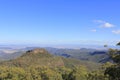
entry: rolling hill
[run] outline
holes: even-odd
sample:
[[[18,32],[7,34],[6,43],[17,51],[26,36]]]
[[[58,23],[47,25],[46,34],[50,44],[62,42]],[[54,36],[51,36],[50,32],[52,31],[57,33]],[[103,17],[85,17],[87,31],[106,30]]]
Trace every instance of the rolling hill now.
[[[32,65],[37,66],[42,66],[57,67],[61,67],[59,66],[63,67],[61,66],[70,67],[78,66],[83,65],[88,67],[86,68],[92,69],[94,66],[94,69],[99,67],[100,64],[88,61],[81,61],[76,59],[70,58],[66,58],[58,56],[55,56],[49,53],[49,52],[42,48],[36,48],[38,49],[30,50],[26,51],[23,55],[15,59],[10,60],[8,61],[4,61],[0,63],[0,65],[10,66],[21,67],[25,67],[34,66]]]

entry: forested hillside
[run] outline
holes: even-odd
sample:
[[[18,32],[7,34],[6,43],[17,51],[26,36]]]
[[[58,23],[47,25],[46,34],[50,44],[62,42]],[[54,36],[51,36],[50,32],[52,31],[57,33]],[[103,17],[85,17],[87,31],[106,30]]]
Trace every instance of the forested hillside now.
[[[3,80],[35,80],[73,80],[86,79],[87,77],[88,72],[97,69],[99,67],[98,64],[91,62],[79,61],[79,60],[63,58],[64,57],[58,57],[50,54],[44,49],[33,49],[35,50],[30,50],[25,53],[20,57],[12,60],[6,61],[0,63],[0,79]],[[93,69],[91,68],[96,67]]]
[[[42,48],[35,48],[37,49],[29,50],[21,56],[15,59],[10,60],[8,61],[4,61],[0,63],[0,80],[120,80],[119,73],[120,73],[119,66],[120,68],[119,64],[120,60],[119,55],[120,55],[119,50],[110,49],[109,52],[110,58],[113,59],[113,63],[109,62],[106,63],[102,65],[88,61],[82,61],[71,58],[67,58],[55,56],[49,53],[49,52]]]

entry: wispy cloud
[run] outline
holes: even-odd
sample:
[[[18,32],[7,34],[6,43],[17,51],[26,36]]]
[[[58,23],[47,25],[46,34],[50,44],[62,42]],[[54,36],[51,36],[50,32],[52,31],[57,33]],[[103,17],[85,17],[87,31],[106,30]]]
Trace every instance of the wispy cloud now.
[[[94,20],[95,23],[105,23],[105,21],[101,20]]]
[[[99,27],[106,28],[110,28],[115,27],[115,25],[111,23],[101,20],[94,20],[95,23],[99,23]]]
[[[112,33],[116,34],[120,34],[120,30],[113,30]]]
[[[97,30],[96,29],[92,29],[91,32],[96,32]]]

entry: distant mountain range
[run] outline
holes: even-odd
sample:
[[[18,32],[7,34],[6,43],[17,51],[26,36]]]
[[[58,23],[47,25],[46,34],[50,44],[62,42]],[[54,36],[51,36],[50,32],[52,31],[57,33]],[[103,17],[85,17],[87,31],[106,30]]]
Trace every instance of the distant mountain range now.
[[[62,48],[58,48],[44,47],[50,54],[57,56],[61,56],[66,58],[70,58],[86,61],[90,61],[99,63],[103,63],[109,61],[110,61],[109,57],[107,53],[107,50],[100,50],[87,48],[75,49]],[[35,49],[36,48],[40,48],[38,47],[29,47],[17,49],[13,49],[8,47],[6,48],[0,48],[0,59],[1,61],[6,60],[14,59],[21,56],[21,55],[25,54],[26,51]]]
[[[110,61],[107,51],[108,50],[103,50],[89,49],[85,48],[77,49],[65,49],[51,48],[49,47],[44,49],[48,50],[49,53],[50,51],[50,53],[58,56],[62,56],[68,58],[72,58],[80,60],[89,61],[91,61],[99,63],[103,63],[109,61]]]

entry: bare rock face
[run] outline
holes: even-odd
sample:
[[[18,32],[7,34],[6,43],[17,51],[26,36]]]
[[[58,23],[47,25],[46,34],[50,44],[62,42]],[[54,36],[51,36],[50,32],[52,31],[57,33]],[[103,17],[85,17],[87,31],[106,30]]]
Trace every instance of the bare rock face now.
[[[49,52],[42,48],[37,48],[32,50],[27,51],[27,53],[34,54],[45,54]]]
[[[40,48],[35,48],[37,49],[32,50],[32,53],[37,54],[39,53],[44,54],[48,52],[44,49]]]

